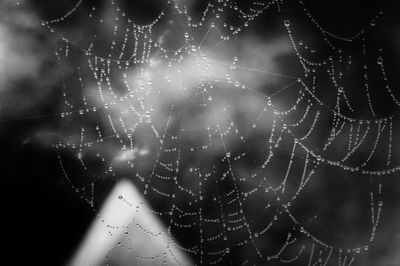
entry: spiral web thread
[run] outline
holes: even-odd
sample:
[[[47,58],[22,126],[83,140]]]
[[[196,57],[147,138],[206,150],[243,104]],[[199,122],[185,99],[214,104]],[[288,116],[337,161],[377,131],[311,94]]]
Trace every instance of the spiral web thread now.
[[[112,43],[105,43],[94,34],[85,37],[91,40],[84,46],[57,29],[82,11],[86,0],[81,0],[63,16],[41,22],[60,41],[54,53],[61,66],[72,62],[73,70],[63,82],[65,109],[59,114],[63,123],[74,126],[67,130],[65,139],[53,145],[59,152],[60,166],[73,189],[96,210],[95,201],[96,183],[106,179],[130,178],[153,205],[150,210],[166,222],[166,232],[154,232],[145,225],[132,225],[155,237],[167,233],[171,245],[190,254],[201,265],[287,264],[330,265],[352,265],[360,254],[366,253],[374,240],[383,207],[382,176],[397,172],[400,168],[394,157],[393,142],[398,113],[383,110],[378,101],[387,101],[391,111],[400,104],[399,95],[392,89],[385,65],[383,47],[369,47],[368,37],[384,14],[381,10],[356,34],[350,37],[339,36],[326,30],[301,1],[253,1],[245,7],[234,1],[209,1],[197,18],[192,17],[189,2],[177,1],[159,2],[163,10],[147,25],[136,24],[134,17],[129,17],[116,0],[106,1],[113,13]],[[290,209],[324,166],[337,171],[343,176],[354,175],[374,178],[369,193],[370,215],[369,234],[364,244],[352,247],[329,243],[311,231]],[[282,29],[290,41],[292,51],[304,74],[299,77],[241,65],[241,59],[233,52],[229,62],[216,59],[206,53],[213,48],[234,45],[261,17],[274,14],[281,18]],[[178,21],[183,30],[178,32],[182,44],[177,50],[163,47],[162,38],[166,31],[153,32],[159,26],[170,21]],[[242,104],[241,98],[258,100],[254,113],[244,128],[232,110],[233,106]],[[238,78],[241,71],[278,79],[272,89],[255,88]],[[319,47],[300,38],[295,24],[300,19],[319,35]],[[84,178],[72,178],[65,157],[72,153],[84,172]],[[282,230],[281,225],[285,225],[283,241],[278,250],[272,249],[266,244],[275,230]],[[85,16],[88,23],[106,23],[104,15],[95,4]],[[168,249],[158,256],[147,258],[131,252],[145,263],[165,260]],[[123,241],[110,254],[119,248],[130,249],[131,236],[127,226]],[[121,202],[139,210],[146,206],[130,202],[120,195]],[[191,235],[190,240],[175,241],[176,236]],[[106,47],[106,52],[96,52],[97,47]],[[234,17],[233,21],[226,20],[227,14]],[[206,41],[210,38],[216,39],[212,45]],[[377,102],[376,90],[381,91]]]

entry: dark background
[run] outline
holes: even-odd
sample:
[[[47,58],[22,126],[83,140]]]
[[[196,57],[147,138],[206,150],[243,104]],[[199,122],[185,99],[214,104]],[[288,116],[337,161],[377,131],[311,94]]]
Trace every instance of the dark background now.
[[[50,114],[58,113],[58,107],[62,102],[58,76],[54,74],[58,72],[56,62],[52,59],[54,37],[39,26],[33,31],[14,23],[12,17],[0,15],[2,23],[9,26],[14,34],[30,35],[36,45],[31,52],[47,58],[40,67],[39,75],[34,77],[20,78],[9,83],[1,96],[0,147],[0,166],[1,194],[2,210],[1,215],[4,246],[2,260],[12,261],[11,265],[26,265],[30,264],[51,265],[59,265],[66,262],[79,243],[94,217],[95,213],[66,182],[59,166],[56,152],[43,143],[43,137],[52,140],[52,136],[37,135],[38,131],[60,127],[61,122],[58,116]],[[383,19],[368,41],[371,45],[383,43],[386,53],[390,58],[389,69],[393,74],[393,88],[397,88],[396,74],[398,63],[400,37],[398,31],[400,24],[398,18],[400,7],[397,1],[311,1],[304,1],[308,8],[325,28],[340,35],[349,36],[360,30],[381,7],[385,13]],[[368,253],[361,256],[354,265],[392,265],[400,249],[398,235],[400,182],[397,173],[381,177],[384,182],[384,198],[385,204],[377,239]],[[354,188],[351,192],[363,189],[363,181],[357,178],[350,179],[332,177],[328,174],[305,197],[305,201],[317,201],[321,194],[329,195],[332,205],[326,205],[322,214],[329,221],[330,212],[342,198],[348,199],[352,193],[343,193],[342,187],[353,181]],[[45,19],[65,13],[71,5],[70,1],[49,1],[31,1],[23,3],[18,7],[7,8],[7,3],[2,3],[0,12],[10,14],[21,9]],[[123,1],[127,10],[140,20],[146,21],[161,9],[159,1]],[[259,33],[268,24],[272,29],[269,33],[277,35],[283,20],[281,15],[267,13],[258,18]],[[99,207],[113,185],[113,181],[98,183],[96,201]],[[290,63],[294,56],[289,54],[287,58],[282,58],[282,67],[285,73],[297,74],[298,69]],[[309,33],[308,29],[299,27],[298,32],[306,37]],[[83,8],[89,8],[97,1],[85,1]],[[286,12],[296,19],[298,11],[294,9]],[[36,99],[31,105],[25,105],[22,99]],[[296,209],[298,213],[307,212],[308,205]],[[45,81],[50,75],[57,77],[52,81]],[[377,101],[378,106],[386,107],[386,103]],[[139,4],[142,8],[139,13],[136,9]]]

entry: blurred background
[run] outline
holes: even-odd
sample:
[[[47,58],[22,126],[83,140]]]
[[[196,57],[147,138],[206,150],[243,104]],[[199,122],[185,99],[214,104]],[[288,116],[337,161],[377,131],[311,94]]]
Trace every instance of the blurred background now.
[[[399,39],[398,1],[244,1],[173,1],[151,0],[15,1],[1,0],[0,5],[0,92],[1,192],[4,211],[2,217],[6,249],[3,257],[17,266],[35,262],[45,265],[64,265],[73,262],[82,252],[92,254],[90,265],[151,265],[174,264],[261,265],[394,265],[400,264],[399,245],[399,190],[398,171],[385,171],[399,166],[398,147],[398,95]],[[369,170],[379,169],[379,174],[371,174],[327,164],[325,160],[338,161],[350,145],[356,146],[354,155],[342,164]],[[340,127],[342,122],[334,112],[373,124],[369,130],[352,121]],[[365,140],[358,146],[348,141],[359,137]],[[337,136],[327,148],[333,127]],[[103,242],[92,237],[106,233]],[[301,120],[306,109],[311,115]],[[97,246],[99,254],[89,250]],[[324,161],[317,160],[318,153],[322,155]],[[82,266],[88,262],[74,262]]]

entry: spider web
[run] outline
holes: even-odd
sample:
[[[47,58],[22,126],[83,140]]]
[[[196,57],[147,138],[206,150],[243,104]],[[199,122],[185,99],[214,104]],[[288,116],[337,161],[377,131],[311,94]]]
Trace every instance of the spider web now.
[[[158,14],[146,16],[145,24],[128,12],[122,2],[112,0],[99,3],[79,0],[62,16],[43,21],[42,25],[58,39],[55,55],[65,76],[62,82],[64,109],[59,115],[63,125],[65,137],[53,146],[59,153],[59,163],[71,187],[96,211],[95,197],[97,184],[104,180],[130,178],[151,204],[151,211],[164,221],[171,245],[191,255],[201,265],[299,264],[318,265],[352,265],[362,253],[367,253],[375,238],[383,207],[382,176],[397,172],[400,168],[393,143],[398,115],[396,108],[400,103],[397,93],[391,86],[385,60],[385,50],[380,44],[370,45],[369,39],[384,13],[380,9],[359,32],[349,37],[340,36],[325,29],[302,1],[207,1],[198,6],[196,1],[162,1],[151,3]],[[362,241],[346,242],[339,238],[329,239],[315,223],[319,224],[317,216],[296,212],[296,206],[303,204],[301,198],[314,189],[313,182],[326,182],[322,177],[350,179],[360,177],[370,180],[369,185],[362,187],[363,208],[367,209],[368,228],[363,231]],[[277,17],[298,68],[296,74],[286,74],[275,69],[249,65],[238,47],[246,40],[246,32],[254,29],[258,19],[266,16]],[[86,25],[77,35],[62,25],[75,20]],[[128,248],[132,237],[128,229],[121,244],[110,252],[106,259],[119,249]],[[165,253],[153,258],[142,258],[144,264],[166,259]],[[120,200],[133,208],[148,208],[143,205],[130,202],[120,195]],[[133,225],[156,237],[159,233],[143,225]],[[302,33],[302,25],[306,25],[313,38]]]

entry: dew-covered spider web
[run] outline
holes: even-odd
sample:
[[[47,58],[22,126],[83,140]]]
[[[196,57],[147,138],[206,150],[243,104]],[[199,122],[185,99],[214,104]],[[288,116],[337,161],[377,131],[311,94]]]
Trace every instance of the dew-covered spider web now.
[[[118,200],[139,212],[146,207],[163,221],[166,231],[154,231],[144,224],[115,225],[96,217],[109,227],[110,236],[115,226],[126,226],[126,232],[121,241],[103,259],[112,266],[114,254],[125,248],[145,265],[162,264],[172,249],[167,249],[152,257],[140,257],[129,244],[136,237],[130,234],[129,226],[136,227],[155,238],[168,236],[169,245],[186,253],[199,265],[358,265],[358,259],[368,254],[380,229],[385,177],[400,170],[396,140],[398,133],[400,94],[395,83],[396,69],[384,39],[377,38],[381,23],[385,25],[385,10],[378,8],[355,29],[325,26],[305,1],[295,0],[252,1],[228,0],[190,1],[176,0],[160,1],[79,0],[64,4],[62,12],[56,9],[57,16],[43,19],[42,25],[54,39],[54,53],[63,76],[60,85],[64,104],[58,115],[64,136],[52,146],[58,152],[59,164],[71,188],[97,212],[96,196],[98,184],[106,181],[128,179],[140,190],[150,207],[127,200],[122,193]],[[173,264],[182,264],[177,257]]]

